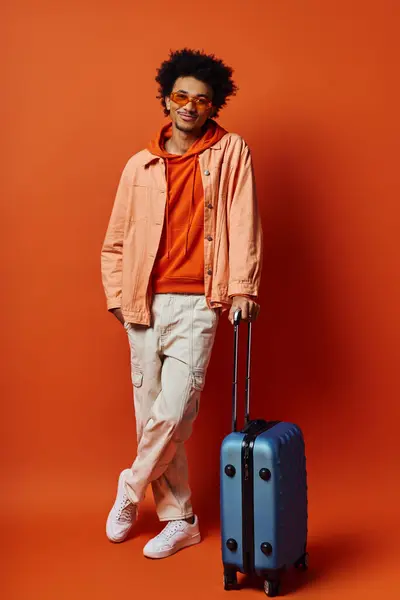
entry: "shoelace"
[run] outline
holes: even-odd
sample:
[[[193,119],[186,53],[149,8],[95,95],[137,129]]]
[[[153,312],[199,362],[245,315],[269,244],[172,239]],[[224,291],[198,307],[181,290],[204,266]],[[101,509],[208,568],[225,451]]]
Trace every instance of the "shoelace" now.
[[[120,505],[117,514],[117,520],[121,522],[131,522],[133,513],[135,507],[128,497],[124,494]]]
[[[159,539],[163,539],[168,540],[177,532],[182,530],[183,529],[182,525],[182,521],[170,521],[161,533],[157,536]]]

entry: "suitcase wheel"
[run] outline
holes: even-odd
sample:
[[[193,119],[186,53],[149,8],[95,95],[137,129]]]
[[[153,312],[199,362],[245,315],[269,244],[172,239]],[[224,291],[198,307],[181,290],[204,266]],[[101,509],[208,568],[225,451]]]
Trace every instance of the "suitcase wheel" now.
[[[224,589],[228,591],[232,590],[237,588],[237,576],[236,572],[230,571],[224,573]]]
[[[265,580],[264,585],[264,590],[267,596],[272,597],[278,596],[280,592],[280,582],[278,581]]]
[[[305,571],[308,569],[309,563],[309,555],[310,554],[306,553],[295,563],[295,567],[300,570]]]

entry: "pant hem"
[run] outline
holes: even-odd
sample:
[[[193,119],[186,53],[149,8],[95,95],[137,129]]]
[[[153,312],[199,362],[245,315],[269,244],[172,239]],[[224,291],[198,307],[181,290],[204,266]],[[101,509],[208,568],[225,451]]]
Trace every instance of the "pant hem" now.
[[[186,513],[182,515],[165,517],[159,517],[160,522],[171,521],[180,520],[184,520],[190,518],[194,516],[193,512],[189,513]]]
[[[133,498],[132,492],[130,486],[125,483],[127,482],[124,482],[124,489],[126,494],[133,505],[138,506],[140,502],[138,501],[136,496],[134,497]]]

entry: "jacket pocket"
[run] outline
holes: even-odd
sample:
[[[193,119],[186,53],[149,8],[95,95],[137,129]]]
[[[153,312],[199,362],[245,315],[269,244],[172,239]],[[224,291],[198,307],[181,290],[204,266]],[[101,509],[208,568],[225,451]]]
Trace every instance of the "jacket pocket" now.
[[[132,192],[132,196],[131,213],[130,217],[134,223],[138,222],[148,217],[149,191],[148,186],[137,185],[133,185]]]

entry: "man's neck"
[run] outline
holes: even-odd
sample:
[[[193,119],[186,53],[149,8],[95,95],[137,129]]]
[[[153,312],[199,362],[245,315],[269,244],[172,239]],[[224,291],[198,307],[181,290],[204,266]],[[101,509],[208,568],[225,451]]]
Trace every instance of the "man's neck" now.
[[[185,132],[180,130],[176,128],[175,124],[173,124],[172,129],[172,135],[170,139],[166,141],[165,147],[168,152],[172,154],[182,155],[186,153],[196,140],[202,135],[202,131],[192,132]]]

